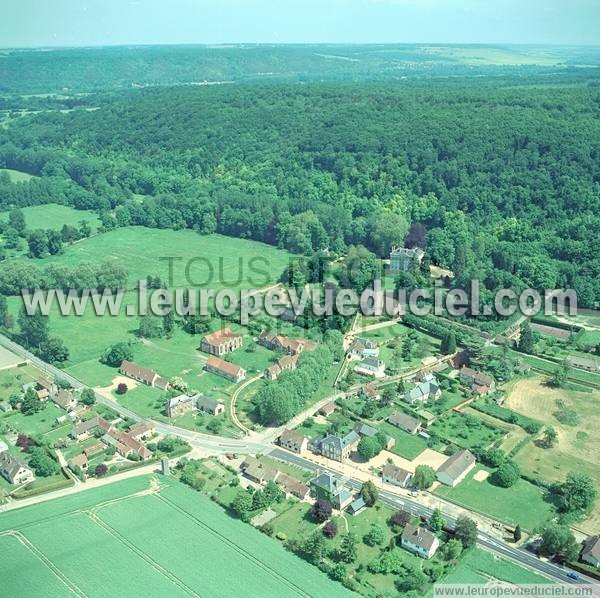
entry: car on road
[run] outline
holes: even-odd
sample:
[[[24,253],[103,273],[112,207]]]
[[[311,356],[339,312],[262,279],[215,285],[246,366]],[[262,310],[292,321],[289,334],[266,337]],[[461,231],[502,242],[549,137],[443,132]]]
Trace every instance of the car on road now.
[[[567,573],[567,577],[573,580],[577,580],[579,579],[579,575],[575,572],[571,571]]]

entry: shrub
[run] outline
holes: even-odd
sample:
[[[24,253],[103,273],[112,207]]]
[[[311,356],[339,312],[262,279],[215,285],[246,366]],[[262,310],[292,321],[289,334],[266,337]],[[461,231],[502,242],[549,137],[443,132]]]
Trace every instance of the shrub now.
[[[99,463],[96,467],[94,472],[96,477],[103,477],[108,472],[108,468],[107,467],[104,463]]]

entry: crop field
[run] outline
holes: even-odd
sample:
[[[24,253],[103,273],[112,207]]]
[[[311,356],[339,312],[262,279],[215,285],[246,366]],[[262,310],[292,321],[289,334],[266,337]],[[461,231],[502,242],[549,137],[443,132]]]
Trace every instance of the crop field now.
[[[580,471],[588,474],[595,480],[596,486],[600,491],[600,472],[597,465],[600,457],[600,441],[596,432],[600,426],[600,391],[584,392],[567,389],[557,389],[546,386],[541,378],[533,378],[513,383],[504,405],[519,413],[555,427],[558,437],[557,443],[551,448],[545,448],[535,443],[529,443],[527,450],[519,451],[515,457],[524,473],[550,481],[562,482],[570,471]],[[591,533],[600,533],[600,499],[591,517],[579,526]]]
[[[65,224],[77,227],[81,221],[86,221],[91,226],[92,232],[96,232],[100,224],[98,216],[92,211],[77,210],[67,206],[56,204],[44,204],[46,205],[32,206],[22,208],[27,228],[31,230],[40,229],[49,229],[60,230]],[[0,212],[0,221],[6,221],[8,218],[8,212]]]
[[[143,476],[5,514],[0,525],[0,576],[6,596],[26,595],[63,596],[68,593],[98,597],[121,595],[183,596],[217,596],[350,595],[344,588],[251,527],[228,517],[223,510],[201,495],[170,479]]]
[[[532,530],[542,525],[556,514],[553,505],[545,499],[544,495],[538,487],[525,480],[521,479],[510,488],[502,488],[491,483],[489,479],[478,481],[475,477],[477,473],[482,470],[491,471],[480,466],[471,471],[463,481],[454,488],[443,486],[438,487],[434,493],[473,510],[490,516],[511,525],[519,524],[525,529]]]

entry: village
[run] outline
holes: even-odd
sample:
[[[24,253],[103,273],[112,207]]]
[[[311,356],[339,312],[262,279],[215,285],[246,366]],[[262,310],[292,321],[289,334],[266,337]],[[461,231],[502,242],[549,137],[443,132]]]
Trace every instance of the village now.
[[[284,425],[271,429],[252,420],[244,410],[252,406],[252,389],[269,387],[298,369],[304,357],[318,350],[320,342],[294,333],[293,323],[286,322],[285,332],[265,330],[253,335],[237,326],[225,325],[202,336],[198,348],[203,371],[224,381],[217,392],[195,390],[175,376],[170,378],[133,360],[123,359],[110,389],[73,388],[69,382],[24,363],[4,369],[11,389],[0,403],[3,427],[0,431],[0,473],[8,485],[1,489],[9,501],[115,475],[153,462],[163,473],[172,474],[204,492],[205,486],[225,509],[236,511],[237,485],[253,496],[282,492],[286,502],[275,505],[261,499],[236,512],[261,530],[273,530],[287,540],[296,517],[308,516],[324,530],[368,517],[371,525],[389,528],[403,550],[421,559],[443,562],[455,531],[409,509],[394,516],[387,505],[382,516],[372,495],[380,492],[424,504],[440,518],[460,519],[460,512],[471,512],[480,528],[522,548],[536,539],[536,531],[555,513],[543,489],[539,490],[529,476],[516,475],[507,485],[499,484],[500,471],[511,469],[529,443],[542,447],[550,426],[509,408],[513,385],[539,375],[539,361],[501,345],[485,334],[445,325],[439,329],[417,326],[400,317],[358,318],[344,338],[342,358],[332,366],[332,385],[314,403]],[[197,421],[218,439],[224,421],[234,428],[238,443],[253,442],[262,446],[246,455],[220,450],[218,459],[201,464],[211,440],[194,431]],[[576,530],[582,567],[598,568],[600,538],[591,523]],[[391,272],[406,272],[420,266],[423,251],[393,248],[388,265]],[[272,357],[264,370],[249,370],[234,362],[248,344],[258,346]],[[594,377],[596,361],[575,350],[568,358],[572,378]],[[131,391],[142,388],[152,390],[156,402],[151,415],[136,412]],[[532,325],[542,340],[560,330],[547,323]],[[206,467],[229,472],[216,487],[206,482],[212,477]],[[507,330],[505,346],[518,340],[519,325]],[[509,360],[512,376],[508,379],[494,363]],[[35,433],[26,425],[40,416]],[[510,501],[511,492],[521,496],[520,501]],[[202,450],[188,440],[198,437]],[[328,515],[321,522],[319,509]]]

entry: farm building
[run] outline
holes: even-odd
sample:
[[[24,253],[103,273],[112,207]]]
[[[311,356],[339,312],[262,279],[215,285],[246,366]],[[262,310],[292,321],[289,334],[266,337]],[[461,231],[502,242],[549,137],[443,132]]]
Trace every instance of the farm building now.
[[[246,375],[246,371],[239,366],[221,359],[218,357],[212,356],[206,361],[205,370],[225,378],[233,382],[239,382],[244,379]]]
[[[476,460],[473,454],[467,450],[463,450],[457,452],[448,458],[437,471],[437,477],[438,481],[445,485],[453,487],[460,483],[475,466]]]
[[[204,337],[201,343],[201,350],[206,353],[216,356],[221,356],[231,352],[243,346],[243,337],[241,334],[235,333],[229,328],[224,328],[224,329],[216,331]]]
[[[119,370],[121,374],[148,386],[158,388],[163,390],[167,390],[169,385],[167,380],[158,375],[154,370],[147,368],[126,360],[121,363]]]
[[[404,413],[396,411],[388,417],[388,422],[393,425],[411,434],[416,434],[419,430],[421,426],[421,422],[417,419],[410,416]]]

